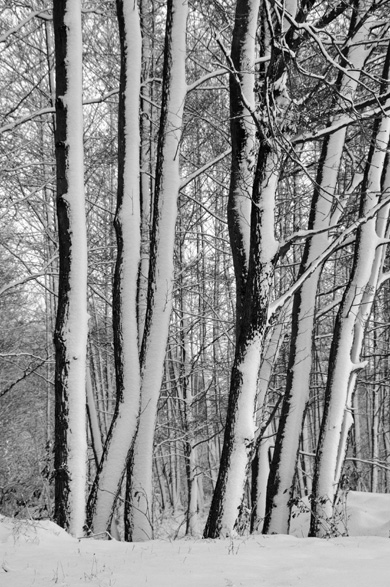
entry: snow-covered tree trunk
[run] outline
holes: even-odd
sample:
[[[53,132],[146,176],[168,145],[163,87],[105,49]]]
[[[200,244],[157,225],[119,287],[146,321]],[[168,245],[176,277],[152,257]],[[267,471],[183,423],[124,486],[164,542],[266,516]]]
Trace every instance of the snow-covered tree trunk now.
[[[252,114],[255,110],[255,73],[256,37],[260,0],[238,0],[236,5],[235,24],[232,41],[231,56],[231,64],[234,69],[230,76],[230,126],[232,150],[228,210],[228,224],[236,281],[236,336],[238,338],[242,315],[249,260],[251,203],[255,162],[255,137],[256,129]]]
[[[56,130],[55,134],[57,170],[57,206],[60,268],[57,317],[54,336],[56,351],[55,396],[55,521],[74,535],[82,535],[85,517],[87,446],[86,437],[86,358],[88,327],[87,300],[87,246],[84,187],[82,90],[82,55],[81,0],[67,0],[63,2],[54,2],[54,20],[56,67]]]
[[[181,415],[182,426],[185,437],[183,443],[183,450],[185,461],[187,491],[186,534],[194,536],[198,535],[198,486],[196,466],[196,447],[194,447],[193,426],[193,422],[192,413],[194,409],[193,402],[193,381],[189,359],[191,356],[188,321],[184,314],[185,310],[184,303],[184,292],[182,289],[181,296],[181,327],[182,331],[181,340],[181,347],[182,353],[181,364],[182,370],[179,387],[179,408]]]
[[[306,406],[309,399],[310,383],[312,338],[314,326],[317,288],[322,268],[318,268],[302,285],[293,300],[291,342],[286,387],[268,485],[266,516],[263,531],[267,533],[288,533],[291,513],[291,503],[294,493],[295,477],[301,432]],[[334,196],[337,192],[339,169],[342,159],[346,133],[346,127],[325,138],[319,163],[316,185],[312,201],[308,229],[318,233],[306,241],[300,268],[299,275],[303,274],[307,269],[327,248],[331,241],[326,229],[336,222],[332,210],[334,206]],[[339,80],[339,99],[336,105],[341,109],[346,99],[353,99],[359,80],[361,70],[368,54],[368,50],[363,43],[368,37],[370,29],[366,22],[352,37],[351,44],[352,48],[348,54],[348,67]],[[329,124],[337,124],[343,120],[343,114],[333,117]]]
[[[260,0],[238,0],[236,5],[235,24],[233,33],[231,53],[230,98],[230,125],[232,145],[232,155],[228,210],[228,223],[236,280],[236,338],[238,343],[242,325],[249,266],[253,179],[254,172],[255,124],[253,118],[255,108],[254,99],[255,77],[254,67],[256,52],[256,35]],[[234,430],[230,430],[229,415],[225,432],[224,448],[222,455],[219,474],[207,523],[204,534],[206,538],[216,536],[221,532],[231,531],[238,516],[238,508],[241,504],[245,471],[234,493],[233,512],[229,512],[226,520],[226,504],[224,494],[227,480],[221,477],[222,470],[227,474],[229,448],[233,440]],[[252,429],[248,435],[248,439],[253,438],[254,431],[253,412],[256,392],[253,388],[250,402]],[[245,470],[247,465],[248,453],[244,445],[242,462]],[[235,409],[236,395],[231,408]],[[260,349],[257,343],[254,348]],[[251,354],[256,355],[256,350]]]
[[[141,73],[141,49],[142,43],[139,16],[137,4],[118,0],[117,9],[121,47],[121,73],[118,130],[118,192],[115,222],[118,248],[115,272],[113,304],[113,319],[117,396],[115,412],[105,445],[102,460],[88,501],[88,525],[91,532],[96,533],[105,532],[110,526],[116,499],[122,480],[128,457],[137,429],[140,401],[140,378],[137,309],[137,285],[140,257],[140,188],[139,159],[140,140],[139,117],[139,104]]]
[[[256,452],[252,460],[251,467],[251,481],[252,501],[251,524],[251,533],[258,533],[262,531],[265,516],[266,506],[266,496],[267,486],[270,468],[269,456],[272,445],[269,438],[261,438],[256,448]]]
[[[154,430],[157,412],[157,405],[161,386],[172,304],[174,268],[173,260],[178,197],[180,186],[179,164],[183,111],[186,94],[185,62],[186,58],[186,28],[188,5],[186,0],[169,0],[167,7],[167,15],[162,96],[162,108],[159,131],[150,253],[149,284],[145,326],[141,352],[141,368],[142,380],[140,421],[129,470],[130,476],[129,511],[127,515],[128,538],[134,541],[142,541],[152,537],[151,515],[153,495],[152,476]]]
[[[86,385],[87,405],[87,411],[89,426],[92,448],[94,455],[96,467],[98,467],[103,451],[102,437],[101,432],[97,409],[96,406],[95,398],[92,386],[92,382],[90,369],[87,365]]]
[[[234,362],[232,370],[224,442],[218,478],[203,536],[213,538],[223,535],[229,535],[233,532],[243,498],[249,459],[252,453],[255,434],[254,414],[258,377],[265,332],[268,322],[268,310],[274,275],[274,266],[279,247],[274,235],[275,217],[275,199],[280,167],[280,145],[274,134],[284,130],[286,108],[290,102],[287,92],[286,83],[285,63],[276,47],[263,80],[261,91],[263,118],[255,118],[260,143],[252,189],[248,270],[245,287]],[[250,2],[235,16],[242,22],[234,28],[238,35],[244,34],[248,37],[249,25],[244,26],[246,18],[252,18],[255,11],[249,10],[255,4]],[[290,14],[295,17],[296,3],[290,2],[283,8]],[[251,109],[242,91],[239,98],[245,101],[246,108]],[[244,47],[249,40],[244,37],[239,40]]]
[[[140,108],[142,114],[140,118],[140,133],[141,137],[140,158],[140,171],[141,177],[140,181],[141,221],[141,253],[138,283],[138,333],[140,347],[142,342],[146,314],[149,267],[151,218],[153,185],[153,173],[152,164],[154,155],[153,118],[153,109],[152,105],[153,97],[151,78],[153,78],[153,63],[154,59],[152,42],[153,20],[153,12],[150,0],[143,0],[139,3],[142,38],[142,80],[143,84],[141,93]]]
[[[385,233],[388,220],[389,207],[385,206],[376,217],[371,218],[359,227],[357,234],[352,272],[339,309],[331,348],[323,417],[321,425],[319,443],[316,456],[312,500],[312,511],[310,533],[314,537],[328,534],[333,517],[333,508],[346,450],[348,433],[352,422],[351,409],[357,374],[364,366],[360,359],[365,329],[370,313],[379,281],[383,262]],[[365,217],[381,200],[383,191],[388,191],[390,185],[382,185],[383,175],[390,134],[390,120],[386,116],[375,121],[369,154],[363,181],[359,217]],[[390,49],[388,49],[383,72],[382,94],[387,91],[389,77]]]
[[[264,346],[258,380],[258,387],[255,407],[257,432],[256,431],[255,453],[252,460],[251,471],[251,532],[258,532],[262,531],[265,515],[267,486],[270,468],[269,455],[269,450],[273,444],[267,437],[271,435],[269,428],[271,414],[267,408],[265,400],[273,371],[274,365],[278,358],[282,344],[286,321],[291,314],[291,303],[287,303],[280,315],[278,321],[269,331]]]
[[[238,515],[243,496],[248,462],[252,449],[255,432],[254,411],[258,377],[264,334],[267,323],[267,317],[270,289],[273,283],[274,267],[273,262],[278,247],[273,233],[274,221],[274,199],[278,176],[275,170],[277,153],[266,145],[259,156],[254,187],[251,232],[251,251],[244,309],[231,377],[231,383],[222,455],[218,479],[214,493],[209,515],[204,533],[205,537],[215,537],[232,534]]]

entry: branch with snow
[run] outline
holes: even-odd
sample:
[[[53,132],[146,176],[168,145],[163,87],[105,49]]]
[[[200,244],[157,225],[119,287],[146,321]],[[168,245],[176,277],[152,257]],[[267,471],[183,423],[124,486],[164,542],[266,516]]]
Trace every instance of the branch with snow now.
[[[54,356],[51,355],[44,359],[41,359],[39,363],[34,367],[30,368],[30,366],[25,369],[22,376],[17,379],[2,390],[0,392],[0,398],[6,395],[10,391],[19,383],[27,378],[31,375],[35,374],[37,370],[49,361]],[[32,354],[28,356],[33,356]]]
[[[21,21],[16,25],[10,29],[9,29],[4,33],[0,36],[0,43],[4,43],[8,38],[17,32],[33,19],[38,16],[43,17],[48,12],[49,8],[43,8],[43,9],[32,12],[30,15]]]
[[[47,114],[55,114],[55,107],[46,107],[31,113],[16,120],[0,127],[0,134],[11,131],[15,128],[38,117],[43,116]],[[119,87],[103,95],[88,99],[83,102],[83,106],[87,105],[96,104],[104,102],[111,97],[119,93]]]
[[[349,237],[361,226],[376,216],[381,209],[390,203],[390,195],[389,195],[371,209],[366,215],[361,217],[344,230],[342,234],[337,237],[326,249],[306,270],[287,291],[276,300],[270,304],[268,311],[268,323],[272,322],[276,314],[284,305],[299,289],[305,280],[333,254],[338,248],[342,246]]]

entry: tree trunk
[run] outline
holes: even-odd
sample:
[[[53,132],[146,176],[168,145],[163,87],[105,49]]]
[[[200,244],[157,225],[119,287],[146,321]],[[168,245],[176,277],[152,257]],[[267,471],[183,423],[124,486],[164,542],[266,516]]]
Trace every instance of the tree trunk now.
[[[162,96],[162,108],[158,141],[151,247],[150,252],[149,285],[145,326],[141,352],[142,385],[140,423],[128,472],[131,477],[130,484],[131,489],[126,502],[129,506],[128,516],[129,540],[140,541],[152,538],[152,529],[150,515],[152,504],[153,443],[158,401],[161,386],[172,304],[174,267],[173,262],[178,198],[180,185],[179,160],[183,110],[186,93],[185,66],[186,52],[186,27],[188,4],[182,0],[168,0]]]
[[[266,147],[259,156],[253,198],[251,234],[251,253],[246,292],[245,307],[232,371],[225,434],[219,474],[204,535],[213,538],[223,535],[230,535],[234,528],[243,496],[249,459],[252,450],[255,432],[254,414],[258,375],[264,335],[266,326],[270,291],[273,281],[274,269],[273,260],[277,251],[277,245],[272,231],[274,226],[273,215],[276,184],[278,178],[275,168],[277,157],[275,152]]]
[[[140,380],[137,314],[137,284],[140,254],[139,154],[140,142],[139,119],[139,103],[141,72],[141,33],[137,4],[129,3],[117,0],[117,9],[121,47],[121,70],[118,130],[119,145],[118,154],[118,192],[115,222],[118,246],[114,285],[113,308],[113,321],[117,395],[114,417],[107,437],[101,462],[88,502],[88,523],[91,532],[98,533],[105,532],[110,526],[116,500],[121,484],[128,457],[137,429],[140,401]]]
[[[255,56],[257,24],[260,0],[238,0],[236,6],[235,24],[233,35],[231,53],[231,61],[236,73],[230,75],[230,126],[232,146],[232,152],[228,209],[228,221],[229,233],[236,279],[236,335],[238,339],[242,315],[249,261],[251,202],[255,161],[255,135],[256,129],[252,114],[255,110]],[[245,106],[245,102],[250,105],[252,112]]]
[[[87,460],[86,421],[86,358],[88,327],[87,302],[87,247],[84,189],[82,92],[82,55],[81,0],[67,0],[63,2],[54,2],[54,20],[56,67],[56,130],[55,134],[57,169],[57,206],[60,268],[57,318],[54,336],[56,351],[55,398],[55,506],[54,517],[57,523],[74,535],[82,535],[85,517],[86,467]]]
[[[270,329],[266,338],[265,347],[262,357],[259,373],[256,403],[256,423],[257,429],[255,453],[253,457],[251,469],[251,532],[262,532],[266,508],[266,495],[270,466],[269,453],[271,446],[271,441],[267,438],[270,434],[269,425],[275,414],[271,413],[265,401],[274,367],[279,355],[283,340],[283,335],[286,327],[286,323],[291,313],[291,303],[288,303],[278,317],[278,322]]]
[[[142,34],[142,78],[143,84],[140,103],[140,132],[141,136],[140,157],[140,174],[141,228],[141,253],[138,283],[138,328],[139,344],[142,344],[147,304],[148,279],[150,254],[150,236],[152,211],[153,175],[154,144],[153,125],[153,87],[151,81],[154,77],[153,32],[153,6],[151,0],[141,0],[139,4],[140,8],[140,18]]]

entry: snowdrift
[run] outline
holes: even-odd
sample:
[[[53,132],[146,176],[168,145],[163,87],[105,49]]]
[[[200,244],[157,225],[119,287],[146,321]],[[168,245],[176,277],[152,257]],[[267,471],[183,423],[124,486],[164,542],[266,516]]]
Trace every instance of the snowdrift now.
[[[327,540],[303,538],[292,536],[253,536],[218,540],[184,539],[173,541],[160,540],[141,543],[122,543],[111,541],[73,538],[52,522],[14,520],[0,516],[0,587],[79,587],[83,586],[104,587],[328,587],[389,587],[390,583],[390,495],[379,495],[360,493],[349,493],[347,503],[349,537],[340,537]],[[294,532],[301,535],[308,516],[304,514],[294,519]]]
[[[390,538],[390,494],[379,494],[349,491],[346,495],[340,506],[338,516],[337,530],[340,535],[355,536],[377,536]],[[308,535],[310,519],[308,499],[302,501],[301,507],[294,508],[292,515],[291,526],[290,531],[293,536],[300,537],[305,537]],[[389,587],[390,587],[390,571],[389,573]]]

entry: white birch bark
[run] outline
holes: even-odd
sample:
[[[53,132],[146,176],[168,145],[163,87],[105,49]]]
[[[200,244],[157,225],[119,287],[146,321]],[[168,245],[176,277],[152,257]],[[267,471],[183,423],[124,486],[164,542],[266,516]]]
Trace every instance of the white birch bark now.
[[[133,541],[140,541],[152,538],[151,514],[153,495],[152,473],[153,455],[153,444],[158,400],[161,386],[172,304],[172,293],[174,273],[173,259],[178,196],[180,187],[179,158],[183,111],[187,87],[185,77],[187,1],[179,0],[172,0],[168,5],[163,91],[163,102],[158,145],[157,163],[149,279],[148,304],[141,354],[142,381],[140,422],[132,456],[131,469],[131,485],[129,521],[130,536]]]
[[[327,534],[333,515],[333,508],[343,461],[345,456],[348,431],[352,423],[351,415],[353,394],[355,388],[357,372],[364,367],[360,359],[365,329],[371,310],[380,275],[384,251],[383,241],[390,207],[386,206],[376,218],[371,218],[358,229],[352,274],[343,298],[337,318],[330,359],[324,411],[316,460],[313,491],[311,534],[319,536]],[[372,142],[364,180],[360,216],[366,216],[379,201],[382,195],[382,187],[381,182],[390,135],[390,119],[384,116],[374,127]],[[386,58],[383,79],[388,80],[390,50]],[[390,189],[387,183],[385,190]]]
[[[105,446],[102,460],[88,504],[88,519],[90,531],[94,533],[105,532],[110,526],[116,497],[119,491],[129,452],[137,429],[140,401],[140,376],[137,313],[137,284],[140,256],[140,221],[139,166],[140,133],[139,126],[139,105],[141,70],[141,51],[142,43],[137,3],[118,2],[118,13],[123,55],[121,78],[120,118],[119,149],[123,155],[119,167],[118,203],[115,220],[118,242],[118,255],[115,278],[114,307],[117,385],[117,401],[115,413]]]
[[[56,144],[57,166],[57,209],[59,225],[60,253],[59,297],[55,339],[57,355],[56,366],[56,429],[55,468],[56,490],[55,517],[57,522],[75,536],[82,536],[85,519],[87,447],[86,434],[86,358],[88,327],[87,300],[87,245],[84,188],[82,88],[82,53],[81,0],[67,0],[60,6],[54,6],[56,57]]]
[[[264,531],[268,533],[288,533],[291,513],[291,501],[294,490],[294,483],[301,430],[306,405],[309,398],[310,385],[312,336],[314,326],[316,293],[321,270],[321,266],[305,280],[294,298],[292,343],[289,366],[286,390],[269,482],[267,502],[267,512]],[[309,228],[318,231],[325,229],[333,224],[332,210],[337,187],[339,169],[342,158],[346,132],[346,127],[331,135],[325,144],[320,165],[320,176],[317,181],[318,187],[314,196]],[[369,23],[365,23],[351,40],[352,48],[348,55],[349,65],[340,86],[339,108],[343,106],[345,98],[352,100],[359,82],[361,70],[369,52],[364,43],[370,32]],[[307,243],[301,267],[301,274],[327,249],[331,241],[327,231],[323,231],[313,236]],[[338,123],[345,117],[341,114],[333,118],[331,124]]]

